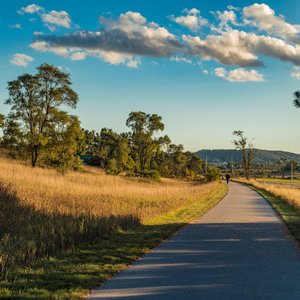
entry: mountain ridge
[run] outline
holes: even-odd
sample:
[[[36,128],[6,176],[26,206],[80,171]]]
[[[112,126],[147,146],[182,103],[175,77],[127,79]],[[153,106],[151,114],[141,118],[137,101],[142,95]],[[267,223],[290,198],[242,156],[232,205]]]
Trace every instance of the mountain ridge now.
[[[203,160],[207,159],[209,163],[224,163],[232,161],[236,163],[242,162],[242,153],[240,150],[232,149],[203,149],[194,153]],[[278,150],[274,150],[254,149],[254,158],[253,163],[258,165],[262,165],[273,164],[277,162],[282,159],[286,159],[288,161],[295,161],[300,163],[300,154],[298,154],[286,151]]]

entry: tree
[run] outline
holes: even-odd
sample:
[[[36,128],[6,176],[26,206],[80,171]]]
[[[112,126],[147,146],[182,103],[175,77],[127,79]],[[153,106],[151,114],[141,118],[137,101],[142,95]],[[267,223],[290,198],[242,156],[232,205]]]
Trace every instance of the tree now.
[[[76,92],[72,90],[71,86],[70,75],[61,71],[57,68],[51,65],[43,64],[37,68],[38,73],[34,75],[26,74],[19,76],[18,79],[8,82],[8,87],[9,97],[5,103],[11,106],[10,121],[18,124],[20,133],[25,144],[26,149],[30,154],[32,167],[36,166],[39,157],[42,149],[46,147],[49,142],[48,132],[59,118],[62,106],[67,107],[75,108],[78,101],[78,96]]]
[[[48,143],[44,153],[44,159],[48,164],[57,168],[63,175],[68,168],[79,169],[81,165],[80,155],[84,150],[84,146],[85,132],[81,129],[80,124],[78,117],[74,116],[70,116],[64,112],[60,112],[60,119],[55,122],[51,132],[49,132]]]
[[[139,111],[140,112],[131,112],[125,124],[131,129],[129,136],[130,145],[132,149],[132,155],[138,166],[138,171],[143,173],[149,166],[151,159],[160,147],[161,147],[160,140],[154,137],[154,134],[160,131],[164,131],[164,125],[162,122],[162,117],[155,114],[147,114],[143,112]]]
[[[250,178],[250,172],[253,159],[253,153],[254,151],[253,144],[249,142],[247,137],[245,137],[243,131],[239,130],[233,132],[233,135],[237,137],[236,138],[233,142],[237,150],[238,150],[242,151],[243,163],[244,170],[246,179],[249,180]]]
[[[276,162],[276,164],[281,172],[282,173],[282,177],[284,180],[285,176],[285,171],[287,167],[287,159],[285,158],[281,158],[280,160]]]
[[[294,91],[294,100],[293,102],[295,107],[300,108],[300,91],[296,91],[295,93]]]

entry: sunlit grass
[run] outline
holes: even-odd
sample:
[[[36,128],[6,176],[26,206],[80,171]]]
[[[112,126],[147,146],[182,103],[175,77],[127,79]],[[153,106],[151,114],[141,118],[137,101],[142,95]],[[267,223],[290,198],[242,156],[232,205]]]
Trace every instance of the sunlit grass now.
[[[117,176],[110,176],[95,168],[86,168],[83,173],[71,172],[63,176],[51,169],[33,168],[14,161],[0,158],[0,274],[2,278],[10,281],[15,279],[22,274],[22,269],[33,266],[39,259],[57,255],[67,250],[73,250],[110,237],[113,233],[129,231],[140,226],[167,225],[164,233],[157,232],[146,241],[138,242],[138,248],[140,253],[172,233],[176,229],[206,211],[218,202],[226,192],[224,185],[217,182],[205,184],[168,179],[164,179],[160,182],[148,181]],[[147,230],[143,229],[140,236],[146,235]],[[88,280],[87,287],[92,284]]]
[[[298,179],[292,179],[294,180],[283,178],[285,179],[281,178],[272,178],[267,177],[263,178],[257,178],[256,180],[259,182],[264,182],[280,184],[300,184],[300,179],[296,178]]]

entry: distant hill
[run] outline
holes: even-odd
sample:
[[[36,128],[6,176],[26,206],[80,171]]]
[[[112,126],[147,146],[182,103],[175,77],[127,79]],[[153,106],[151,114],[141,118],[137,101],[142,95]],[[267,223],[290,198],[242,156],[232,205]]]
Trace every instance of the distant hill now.
[[[236,163],[240,163],[242,160],[242,155],[241,151],[231,149],[227,150],[223,149],[215,149],[211,150],[201,150],[195,153],[203,160],[207,158],[209,163],[219,163],[230,162],[231,160]],[[298,154],[282,151],[263,150],[259,149],[254,149],[254,164],[259,165],[265,165],[271,163],[275,163],[283,158],[289,161],[293,160],[298,162],[300,165],[300,154]]]

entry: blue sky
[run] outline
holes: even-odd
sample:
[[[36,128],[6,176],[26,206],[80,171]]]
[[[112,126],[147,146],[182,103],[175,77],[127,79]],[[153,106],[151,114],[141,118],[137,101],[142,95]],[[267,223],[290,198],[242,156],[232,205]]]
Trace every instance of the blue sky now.
[[[300,111],[292,106],[292,93],[300,87],[300,21],[299,16],[300,2],[296,0],[277,0],[265,2],[208,0],[195,1],[103,0],[77,0],[76,5],[68,0],[36,1],[1,1],[0,20],[0,69],[0,112],[7,113],[9,108],[3,104],[7,96],[6,82],[26,72],[34,72],[36,67],[44,62],[52,64],[71,74],[74,89],[81,95],[79,105],[73,113],[79,115],[83,128],[99,130],[106,126],[118,132],[127,130],[125,120],[130,112],[139,110],[162,115],[165,125],[165,131],[175,143],[182,143],[187,150],[218,148],[232,148],[232,132],[239,129],[244,130],[246,135],[255,139],[254,143],[257,148],[285,150],[300,153],[300,143],[298,127],[300,122]]]

